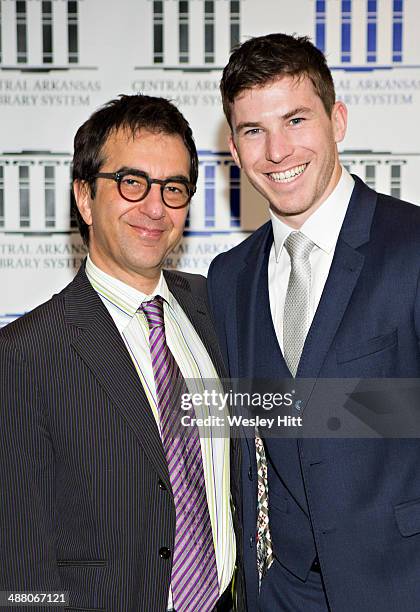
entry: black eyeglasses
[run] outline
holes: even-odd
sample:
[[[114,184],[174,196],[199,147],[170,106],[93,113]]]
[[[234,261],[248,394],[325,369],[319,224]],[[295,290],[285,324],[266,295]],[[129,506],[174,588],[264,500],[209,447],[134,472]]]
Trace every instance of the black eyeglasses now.
[[[163,203],[170,208],[182,208],[188,205],[196,190],[195,186],[184,179],[173,178],[163,179],[153,179],[146,173],[140,171],[118,172],[112,173],[99,172],[91,178],[102,178],[114,180],[117,184],[119,193],[124,200],[131,202],[137,202],[143,200],[148,194],[153,183],[159,184]]]

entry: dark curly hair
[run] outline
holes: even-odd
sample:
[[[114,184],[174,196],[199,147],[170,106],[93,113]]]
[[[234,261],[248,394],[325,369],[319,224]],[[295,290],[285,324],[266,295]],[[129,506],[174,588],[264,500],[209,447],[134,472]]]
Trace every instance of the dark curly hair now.
[[[125,129],[134,136],[142,129],[157,133],[162,133],[168,135],[180,135],[190,155],[190,182],[195,186],[198,176],[198,157],[191,129],[187,121],[178,109],[169,101],[163,98],[136,94],[138,95],[122,95],[118,98],[111,100],[91,115],[89,119],[78,129],[74,139],[73,172],[72,170],[73,181],[85,181],[89,186],[91,195],[94,199],[96,192],[96,179],[91,178],[99,172],[104,162],[103,148],[110,134],[120,129]],[[80,233],[84,242],[88,245],[89,237],[88,227],[74,202],[75,213]]]

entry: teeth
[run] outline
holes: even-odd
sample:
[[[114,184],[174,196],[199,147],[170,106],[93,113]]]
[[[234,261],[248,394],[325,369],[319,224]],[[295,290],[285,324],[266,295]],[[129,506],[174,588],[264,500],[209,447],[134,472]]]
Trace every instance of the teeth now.
[[[291,169],[284,172],[272,173],[269,174],[269,177],[273,180],[277,182],[289,182],[299,175],[303,173],[306,168],[307,164],[304,164]]]

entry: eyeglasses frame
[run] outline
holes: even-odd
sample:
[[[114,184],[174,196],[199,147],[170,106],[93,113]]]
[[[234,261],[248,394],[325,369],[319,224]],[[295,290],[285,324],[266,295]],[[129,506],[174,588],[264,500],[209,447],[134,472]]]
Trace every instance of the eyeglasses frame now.
[[[175,178],[159,179],[152,179],[147,173],[140,171],[129,171],[122,172],[118,171],[113,173],[100,172],[92,176],[91,179],[102,178],[114,180],[117,184],[118,191],[121,197],[126,201],[134,203],[139,202],[146,198],[150,191],[152,184],[156,183],[160,185],[161,199],[165,206],[171,209],[181,209],[187,207],[196,191],[196,186],[184,179]],[[121,189],[121,180],[128,175],[136,176],[147,179],[147,188],[145,194],[138,199],[134,200],[129,199],[122,194]],[[186,203],[181,206],[174,206],[167,204],[164,198],[164,187],[170,182],[180,183],[186,186],[189,193],[189,197]]]

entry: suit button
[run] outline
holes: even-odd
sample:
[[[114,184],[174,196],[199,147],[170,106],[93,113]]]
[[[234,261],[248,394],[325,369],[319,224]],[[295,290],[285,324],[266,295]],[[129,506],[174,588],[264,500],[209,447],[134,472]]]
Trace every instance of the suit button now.
[[[165,491],[167,490],[167,488],[165,484],[162,480],[159,479],[158,484],[158,485],[160,489],[160,490]]]
[[[250,545],[251,550],[254,546],[254,537],[251,535],[249,539]]]
[[[248,477],[251,482],[253,479],[252,467],[250,465],[248,472]]]
[[[166,547],[161,547],[159,550],[159,556],[163,559],[167,559],[170,557],[171,553],[170,549]]]

